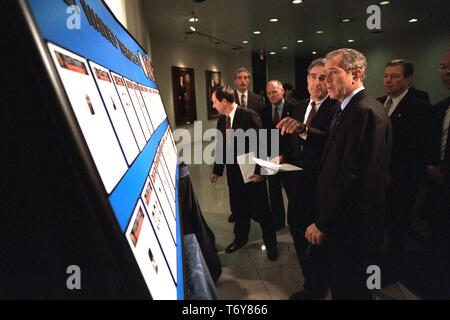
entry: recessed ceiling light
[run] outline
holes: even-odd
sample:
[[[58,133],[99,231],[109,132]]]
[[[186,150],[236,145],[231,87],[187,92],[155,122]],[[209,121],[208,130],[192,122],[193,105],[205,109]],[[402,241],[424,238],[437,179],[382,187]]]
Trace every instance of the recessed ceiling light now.
[[[261,31],[256,31],[258,30],[254,31],[253,30],[253,34],[257,35],[261,34]]]
[[[276,18],[272,18],[268,21],[273,22],[277,22],[280,21]]]
[[[300,4],[304,1],[300,0],[293,0],[292,3],[293,4]]]
[[[289,48],[287,46],[283,46],[282,48],[283,50],[287,50]]]
[[[349,39],[347,42],[351,43],[355,41],[353,39]]]
[[[324,32],[321,30],[316,31],[317,34],[322,34]]]
[[[416,18],[413,18],[409,20],[410,23],[414,23],[420,21]]]
[[[277,53],[273,51],[272,52],[271,50],[270,55],[275,55]]]
[[[346,23],[351,21],[351,19],[347,18],[345,18],[341,20],[343,23]]]
[[[248,44],[248,42],[249,41],[245,40],[241,42],[244,44]]]
[[[304,41],[300,39],[296,41],[298,42],[296,43],[302,43]]]
[[[315,55],[318,53],[316,51],[312,51],[312,54]]]
[[[386,5],[390,3],[390,1],[382,1],[378,4],[382,5]]]

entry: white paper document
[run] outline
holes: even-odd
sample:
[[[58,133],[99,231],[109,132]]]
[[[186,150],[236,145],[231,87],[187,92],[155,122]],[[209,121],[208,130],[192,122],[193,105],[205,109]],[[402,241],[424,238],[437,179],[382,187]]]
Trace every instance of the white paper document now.
[[[252,181],[248,178],[254,174],[256,163],[254,160],[255,158],[254,159],[255,154],[253,152],[245,154],[238,156],[237,157],[237,162],[239,165],[242,175],[245,184]]]
[[[269,171],[268,175],[275,174],[278,172],[295,171],[304,170],[301,168],[288,163],[278,164],[268,161],[256,158],[251,159],[257,164],[263,168],[268,170]],[[261,173],[264,174],[263,170]]]

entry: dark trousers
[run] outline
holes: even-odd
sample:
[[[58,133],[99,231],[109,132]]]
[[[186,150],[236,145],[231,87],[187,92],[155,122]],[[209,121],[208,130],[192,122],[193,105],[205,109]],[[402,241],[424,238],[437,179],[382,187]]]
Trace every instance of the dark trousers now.
[[[312,299],[325,297],[330,286],[330,280],[329,249],[326,242],[318,246],[310,246],[308,251],[309,244],[305,237],[305,233],[308,226],[314,223],[315,203],[315,179],[311,178],[306,178],[302,172],[291,172],[286,182],[286,190],[288,197],[288,222],[299,262],[305,279],[304,286],[305,293],[307,297]]]
[[[383,259],[382,271],[384,279],[393,280],[397,280],[402,275],[407,248],[407,243],[415,200],[416,190],[414,182],[406,183],[394,183],[387,189],[386,204],[386,212],[385,223],[388,241],[388,250]]]
[[[329,239],[331,275],[331,292],[333,300],[372,300],[372,292],[367,285],[367,280],[372,275],[367,273],[368,267],[372,265],[379,265],[379,261],[376,249],[372,249],[369,244],[359,241],[363,236],[358,236],[354,234],[343,235],[347,239]]]
[[[240,170],[238,166],[231,165],[227,165],[227,177],[229,190],[231,210],[235,216],[234,233],[235,238],[234,241],[238,243],[247,243],[250,229],[251,218],[254,218],[260,225],[262,231],[263,241],[267,248],[275,248],[277,243],[275,229],[271,215],[266,182],[255,183],[251,182],[244,184]]]
[[[284,173],[279,173],[275,175],[268,176],[268,182],[270,205],[272,215],[276,228],[283,227],[285,226],[285,220],[286,216],[283,197],[282,194],[282,190],[284,177]]]
[[[429,277],[431,285],[430,288],[431,294],[430,298],[435,299],[450,299],[450,187],[432,185],[430,190],[426,204],[429,211],[431,247],[430,248],[430,255],[431,268]]]

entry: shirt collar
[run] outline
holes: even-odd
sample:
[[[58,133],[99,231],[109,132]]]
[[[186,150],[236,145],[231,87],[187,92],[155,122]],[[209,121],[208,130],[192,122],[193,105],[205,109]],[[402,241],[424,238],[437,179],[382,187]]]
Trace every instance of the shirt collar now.
[[[341,104],[341,110],[343,111],[350,101],[356,94],[365,89],[364,86],[361,86],[353,91],[350,95],[343,100]]]
[[[392,99],[393,106],[397,106],[404,97],[408,92],[409,88],[407,88],[403,93],[396,97],[390,99]],[[386,101],[390,98],[388,95],[388,99],[387,97]]]
[[[234,117],[238,106],[236,103],[235,103],[233,103],[232,108],[232,110],[228,116],[230,117],[231,127],[233,124]]]

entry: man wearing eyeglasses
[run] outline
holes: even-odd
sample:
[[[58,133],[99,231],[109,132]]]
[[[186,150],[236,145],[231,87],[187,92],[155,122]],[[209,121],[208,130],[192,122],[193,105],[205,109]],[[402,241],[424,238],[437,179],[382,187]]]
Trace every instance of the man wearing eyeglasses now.
[[[429,141],[430,150],[428,157],[428,165],[426,169],[427,176],[431,182],[431,187],[427,201],[427,209],[429,210],[432,259],[433,270],[431,270],[433,296],[430,298],[439,299],[450,299],[450,186],[450,132],[449,128],[450,120],[450,96],[433,106],[433,111],[432,120],[429,132],[430,142]],[[450,90],[450,47],[443,54],[439,68],[442,83],[447,90]]]

